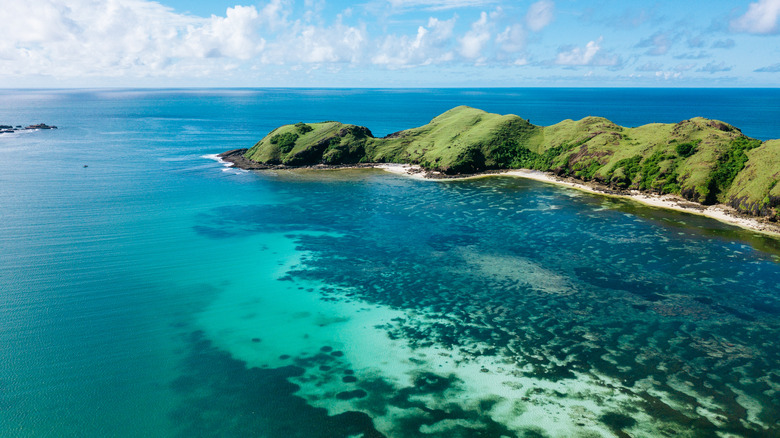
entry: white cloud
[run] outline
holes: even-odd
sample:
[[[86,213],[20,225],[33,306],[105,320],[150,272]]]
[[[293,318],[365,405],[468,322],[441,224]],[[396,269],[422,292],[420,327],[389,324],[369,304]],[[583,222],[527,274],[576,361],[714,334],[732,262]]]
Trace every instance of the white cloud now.
[[[512,65],[519,66],[523,66],[528,65],[528,60],[525,58],[517,58],[512,64]]]
[[[496,37],[493,23],[501,14],[500,8],[491,13],[483,13],[460,35],[455,33],[456,16],[449,19],[431,18],[412,35],[384,34],[376,28],[371,36],[367,24],[350,25],[343,22],[344,14],[339,14],[334,22],[325,24],[320,15],[312,15],[321,5],[321,0],[310,0],[299,17],[292,17],[293,5],[290,0],[269,0],[254,6],[237,6],[227,9],[224,14],[201,17],[177,13],[172,9],[149,0],[40,0],[36,2],[14,2],[0,12],[0,77],[23,77],[36,75],[60,79],[98,77],[131,78],[164,77],[177,78],[222,77],[232,71],[260,75],[266,65],[283,66],[290,69],[300,66],[302,72],[324,63],[323,71],[344,64],[380,65],[391,69],[451,62],[480,62],[495,56],[496,49],[515,54],[525,47],[524,28],[518,24],[508,26],[500,36]],[[442,1],[435,2],[400,2],[404,4],[457,5],[464,1]]]
[[[648,62],[638,67],[637,66],[636,71],[649,72],[653,72],[661,70],[663,68],[662,64],[658,63]]]
[[[445,62],[453,59],[454,55],[448,48],[451,42],[456,19],[440,20],[431,17],[426,26],[420,26],[414,38],[402,36],[389,35],[383,39],[376,54],[370,60],[375,64],[385,65],[391,68],[397,68],[431,64],[437,62]]]
[[[77,29],[78,25],[69,18],[72,12],[64,3],[47,0],[41,0],[35,5],[34,12],[29,2],[20,1],[6,2],[0,7],[0,17],[2,21],[0,32],[5,42],[11,39],[20,43],[43,43],[67,39],[70,34]]]
[[[706,43],[702,35],[697,35],[699,36],[689,37],[687,40],[687,44],[689,48],[700,48],[704,47]]]
[[[0,8],[0,60],[0,76],[18,76],[41,75],[59,78],[88,77],[207,76],[244,67],[250,69],[262,64],[327,63],[360,62],[369,37],[364,27],[347,26],[338,21],[330,26],[301,24],[301,20],[289,21],[292,4],[289,0],[271,0],[258,6],[237,6],[227,9],[224,16],[198,17],[180,14],[155,2],[143,0],[42,0],[34,2],[14,2],[6,8]]]
[[[481,60],[485,58],[484,48],[491,38],[490,26],[487,13],[482,12],[479,20],[471,24],[471,29],[459,40],[460,44],[460,54],[467,59],[476,59]]]
[[[295,38],[284,41],[277,41],[269,61],[283,63],[295,62],[312,63],[331,63],[358,62],[364,45],[367,39],[365,29],[357,28],[338,24],[328,28],[313,26],[307,26],[300,31]]]
[[[212,16],[209,20],[197,26],[189,25],[184,40],[186,50],[190,53],[196,53],[202,57],[231,57],[241,59],[249,59],[261,52],[267,42],[258,33],[260,23],[258,11],[253,7],[237,6],[226,10],[226,17]],[[179,56],[186,56],[186,53],[179,53]]]
[[[696,70],[698,72],[704,72],[712,74],[722,72],[730,71],[732,68],[731,66],[727,66],[725,62],[721,62],[717,63],[711,62],[703,67]]]
[[[180,34],[197,21],[193,18],[174,14],[171,10],[156,3],[139,0],[74,0],[66,2],[61,0],[43,0],[39,2],[14,2],[11,7],[0,9],[0,49],[10,61],[0,65],[0,74],[24,75],[29,74],[46,74],[64,76],[74,76],[97,74],[108,76],[119,76],[128,70],[139,70],[145,73],[168,64],[182,44]]]
[[[554,17],[554,3],[550,0],[540,0],[530,6],[525,18],[528,28],[534,32],[538,32],[551,23]]]
[[[108,78],[103,83],[152,84],[161,83],[202,78],[216,85],[241,79],[244,84],[278,73],[279,77],[292,73],[349,71],[358,72],[441,65],[428,71],[443,71],[453,65],[499,65],[508,69],[531,62],[527,72],[544,66],[563,70],[574,67],[585,67],[582,72],[600,67],[623,68],[622,58],[600,38],[574,46],[561,47],[544,61],[543,46],[534,47],[541,37],[532,33],[548,27],[555,17],[553,0],[542,0],[532,4],[526,13],[515,14],[516,8],[483,12],[468,10],[446,13],[432,13],[419,23],[412,14],[402,20],[382,23],[388,17],[371,18],[360,5],[353,11],[326,15],[323,0],[305,0],[306,4],[289,0],[261,0],[253,6],[234,6],[220,14],[204,17],[177,13],[172,9],[150,0],[6,0],[0,14],[0,83],[22,82],[29,77],[42,77],[41,84],[57,86],[56,82],[43,82],[47,78],[62,79],[63,83],[91,84],[94,77]],[[687,70],[718,73],[732,68],[720,50],[712,53],[680,55]],[[668,31],[643,40],[647,50],[668,55],[685,43],[683,32]],[[491,3],[477,0],[394,0],[398,7],[446,8]],[[638,72],[678,72],[672,64],[647,62],[636,62]],[[728,48],[734,45],[731,39],[698,42],[697,47]],[[757,71],[774,71],[777,66],[768,66]],[[695,59],[706,55],[703,62]]]
[[[511,53],[520,51],[524,49],[526,45],[526,33],[522,25],[518,24],[514,24],[506,27],[504,31],[497,35],[496,40],[502,50]]]
[[[714,42],[711,47],[713,48],[726,49],[730,49],[736,46],[736,42],[732,39],[728,38],[730,39],[723,40],[719,40]]]
[[[754,72],[762,72],[775,73],[780,72],[780,63],[776,63],[778,64],[775,64],[759,68],[754,70]]]
[[[730,22],[731,31],[759,34],[771,34],[778,33],[780,30],[778,23],[780,16],[780,0],[760,0],[750,4],[746,13]]]
[[[292,7],[291,0],[272,0],[260,9],[259,15],[265,28],[269,31],[274,32],[287,28],[289,25],[288,18]]]
[[[294,22],[287,28],[281,30],[274,41],[268,43],[265,49],[259,58],[261,62],[268,64],[291,65],[298,63],[314,64],[331,63],[358,63],[362,61],[364,53],[370,41],[365,26],[356,27],[345,25],[340,20],[329,26],[319,26]]]
[[[682,73],[677,71],[656,71],[655,74],[656,78],[666,80],[678,79],[682,77]]]
[[[603,39],[599,37],[599,40],[588,42],[584,50],[579,47],[574,47],[567,51],[562,51],[558,53],[555,63],[561,65],[589,65],[592,61],[600,49],[600,43]]]
[[[656,56],[665,55],[670,49],[674,42],[670,35],[665,32],[656,32],[656,33],[647,38],[640,41],[636,47],[644,48],[648,48],[646,54]]]
[[[560,50],[553,62],[558,65],[571,66],[585,66],[589,65],[610,66],[618,65],[618,58],[615,56],[608,55],[601,52],[601,43],[604,37],[601,37],[597,40],[588,42],[584,48],[580,47],[565,48]]]
[[[139,76],[180,74],[182,69],[191,67],[193,75],[199,75],[215,67],[230,68],[228,63],[218,63],[212,58],[227,57],[247,59],[262,50],[265,42],[257,33],[264,17],[253,7],[237,7],[228,9],[224,17],[201,18],[177,14],[158,3],[140,0],[42,0],[42,2],[14,2],[12,9],[3,9],[0,19],[4,24],[0,29],[0,50],[11,62],[0,64],[0,74],[20,75],[39,74],[61,77],[134,75]]]
[[[682,59],[695,60],[704,59],[712,57],[712,55],[705,51],[699,51],[697,52],[688,52],[679,54],[674,56],[675,59]]]

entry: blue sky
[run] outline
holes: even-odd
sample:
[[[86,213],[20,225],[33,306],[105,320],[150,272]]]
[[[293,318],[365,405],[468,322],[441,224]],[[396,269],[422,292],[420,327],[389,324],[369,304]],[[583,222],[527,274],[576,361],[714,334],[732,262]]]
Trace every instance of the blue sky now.
[[[506,1],[498,0],[369,0],[362,2],[323,0],[272,0],[268,1],[214,0],[38,0],[31,2],[0,0],[0,84],[4,87],[83,87],[106,86],[150,87],[191,86],[241,87],[475,87],[554,86],[683,87],[780,87],[780,0],[700,0],[652,2],[573,0]]]

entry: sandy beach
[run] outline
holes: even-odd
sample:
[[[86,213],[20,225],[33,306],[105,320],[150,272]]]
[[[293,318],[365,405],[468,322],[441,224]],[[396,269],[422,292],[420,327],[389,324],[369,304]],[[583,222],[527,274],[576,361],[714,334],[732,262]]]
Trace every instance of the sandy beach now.
[[[595,183],[587,183],[568,178],[561,178],[548,173],[532,170],[519,169],[493,173],[487,173],[456,178],[461,179],[478,178],[501,175],[531,179],[543,182],[560,185],[600,195],[630,199],[654,207],[675,210],[708,217],[728,224],[780,238],[780,224],[776,224],[741,214],[731,207],[720,204],[708,206],[689,201],[677,195],[654,195],[633,190],[625,193],[620,193]],[[437,178],[437,174],[426,173],[423,169],[418,166],[399,164],[381,164],[376,167],[392,173],[409,176],[418,179],[425,179],[433,181],[452,178]]]

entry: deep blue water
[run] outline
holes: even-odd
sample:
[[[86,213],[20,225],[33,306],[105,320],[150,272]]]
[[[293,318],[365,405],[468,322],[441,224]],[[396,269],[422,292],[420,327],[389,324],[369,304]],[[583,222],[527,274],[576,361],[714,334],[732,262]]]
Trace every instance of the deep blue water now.
[[[780,242],[699,217],[664,211],[531,181],[505,177],[439,182],[414,180],[375,170],[248,173],[229,169],[204,156],[251,145],[276,126],[299,121],[336,120],[368,126],[376,136],[424,124],[441,112],[463,103],[493,112],[515,113],[541,125],[598,114],[627,127],[701,116],[725,121],[760,139],[780,138],[780,90],[659,89],[321,90],[152,90],[0,91],[0,124],[54,123],[60,129],[0,135],[0,436],[514,436],[711,435],[718,431],[739,436],[775,436],[780,433]]]

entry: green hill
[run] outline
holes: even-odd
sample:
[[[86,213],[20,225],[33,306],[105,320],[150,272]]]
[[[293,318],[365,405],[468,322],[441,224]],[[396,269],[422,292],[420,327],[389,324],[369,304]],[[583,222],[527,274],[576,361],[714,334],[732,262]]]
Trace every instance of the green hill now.
[[[674,124],[650,124],[633,128],[622,127],[600,117],[587,117],[578,121],[566,120],[548,127],[537,126],[516,115],[497,115],[461,105],[440,115],[426,125],[375,138],[367,128],[334,122],[287,125],[277,128],[243,154],[250,163],[293,166],[321,164],[338,165],[364,163],[409,163],[449,175],[468,174],[494,169],[526,168],[553,172],[558,175],[598,182],[616,189],[634,189],[663,194],[672,193],[703,204],[726,203],[745,213],[780,219],[780,140],[760,141],[744,136],[739,129],[726,123],[697,117]]]

